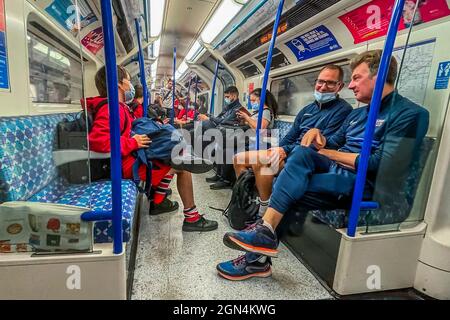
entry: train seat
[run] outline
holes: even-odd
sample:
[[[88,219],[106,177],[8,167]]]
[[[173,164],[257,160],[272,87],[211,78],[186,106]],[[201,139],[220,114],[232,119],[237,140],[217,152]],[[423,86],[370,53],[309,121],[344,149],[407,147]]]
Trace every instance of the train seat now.
[[[65,118],[67,114],[11,117],[0,117],[0,202],[13,201],[26,201],[49,202],[90,207],[94,210],[104,211],[111,209],[111,181],[106,181],[95,182],[90,185],[70,185],[59,175],[53,159],[53,153],[56,142],[56,125]],[[137,188],[132,181],[122,180],[123,213],[123,241],[129,241],[136,207]],[[112,234],[111,221],[100,221],[95,223],[94,230],[94,242],[99,243],[112,242]]]
[[[419,157],[413,164],[410,173],[406,179],[405,188],[400,196],[392,196],[387,202],[382,204],[380,209],[374,210],[361,211],[358,222],[358,226],[379,225],[384,225],[401,223],[407,219],[411,211],[413,204],[414,196],[427,160],[435,142],[435,138],[425,137],[421,146]],[[334,209],[332,210],[310,210],[308,214],[311,214],[322,222],[337,229],[346,227],[348,223],[349,209]],[[280,140],[286,135],[292,125],[291,122],[276,120],[274,128],[279,129],[279,136]]]

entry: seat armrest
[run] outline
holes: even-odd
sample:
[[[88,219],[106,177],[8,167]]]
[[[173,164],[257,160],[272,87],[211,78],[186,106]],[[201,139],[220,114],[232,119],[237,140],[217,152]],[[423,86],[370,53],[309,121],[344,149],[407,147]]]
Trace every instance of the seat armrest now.
[[[88,158],[93,159],[109,159],[112,155],[109,153],[101,153],[90,151],[85,150],[67,149],[59,150],[53,151],[53,158],[56,166],[59,166],[68,163],[83,160],[87,160]]]

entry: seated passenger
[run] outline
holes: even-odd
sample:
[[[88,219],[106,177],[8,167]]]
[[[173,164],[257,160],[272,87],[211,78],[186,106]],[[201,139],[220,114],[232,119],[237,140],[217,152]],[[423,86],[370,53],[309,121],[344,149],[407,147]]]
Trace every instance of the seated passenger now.
[[[187,124],[193,121],[195,117],[195,106],[194,104],[190,104],[188,108],[187,108],[186,107],[184,103],[179,108],[179,112],[177,116],[174,120],[175,124],[179,126],[179,127],[183,127]],[[185,110],[188,109],[187,112]]]
[[[234,260],[222,263],[217,266],[220,275],[232,280],[240,280],[255,276],[266,277],[271,275],[271,257],[277,255],[278,241],[275,230],[292,205],[298,204],[307,209],[319,208],[332,209],[343,195],[350,198],[352,193],[366,126],[369,106],[365,106],[352,111],[338,131],[330,137],[325,137],[320,129],[312,129],[305,134],[300,144],[294,147],[274,186],[268,210],[260,221],[241,232],[227,233],[224,237],[224,243],[231,248],[247,251],[246,255]],[[383,93],[368,166],[366,186],[373,187],[382,154],[384,161],[394,161],[393,157],[402,149],[405,143],[413,147],[406,153],[402,152],[399,166],[410,163],[407,157],[412,158],[423,139],[428,128],[429,114],[427,110],[400,95],[394,88],[397,75],[397,61],[392,57]],[[354,93],[357,100],[367,104],[371,102],[381,57],[381,50],[372,50],[359,55],[351,61],[352,79],[349,87]],[[310,183],[312,174],[333,172],[340,182],[334,186],[335,190],[323,197],[321,193],[304,193],[324,186],[314,186]]]
[[[253,151],[237,154],[234,160],[234,165],[236,176],[239,177],[242,172],[248,168],[252,168],[255,175],[256,183],[260,199],[260,208],[259,215],[262,216],[267,208],[269,203],[269,198],[272,192],[272,185],[274,176],[278,174],[284,166],[286,159],[290,157],[291,152],[299,143],[305,134],[309,129],[316,128],[320,129],[325,137],[329,137],[338,130],[344,120],[352,110],[352,107],[338,95],[344,85],[343,81],[344,75],[342,68],[336,65],[328,65],[323,67],[319,73],[316,81],[314,95],[315,101],[302,109],[297,116],[290,130],[280,143],[279,147],[275,147],[268,150]],[[273,171],[269,170],[268,166],[271,158],[277,158],[279,163],[274,166]]]
[[[223,164],[217,164],[217,176],[219,177],[219,181],[209,186],[213,190],[217,190],[231,188],[236,178],[232,162],[234,160],[226,158],[227,153],[226,150],[223,154]],[[239,118],[252,129],[257,129],[258,112],[261,94],[261,88],[258,88],[250,93],[250,101],[253,110],[257,110],[251,114],[249,111],[245,111],[241,109],[237,111],[238,120]],[[278,105],[275,98],[270,91],[266,90],[266,95],[261,125],[261,129],[271,129],[273,126],[274,120],[277,116],[278,109]],[[235,154],[237,150],[235,147],[232,154]],[[246,146],[246,150],[249,150],[249,146]]]
[[[237,112],[242,106],[239,100],[239,91],[235,86],[231,86],[226,89],[224,93],[225,101],[225,105],[223,111],[216,117],[212,115],[208,115],[200,113],[197,118],[199,120],[203,122],[202,127],[203,132],[209,129],[215,128],[221,124],[228,125],[238,124],[241,122],[237,117]],[[212,177],[206,178],[206,181],[211,183],[219,181],[222,178],[217,174]]]
[[[161,97],[157,94],[154,101],[154,103],[149,106],[148,111],[148,117],[158,121],[163,122],[167,117],[166,109],[162,108]]]
[[[143,94],[143,88],[141,84],[139,84],[134,87],[135,89],[135,94],[134,98],[132,102],[128,104],[129,110],[133,120],[144,117],[143,116],[143,103],[144,99]]]
[[[238,89],[234,86],[230,86],[225,90],[224,95],[225,101],[225,105],[222,112],[218,116],[201,114],[198,116],[198,120],[205,122],[204,126],[209,129],[210,128],[214,128],[221,124],[226,124],[231,125],[239,122],[236,113],[242,106],[239,100],[239,93]]]
[[[184,216],[183,231],[209,231],[217,229],[218,225],[217,222],[208,220],[200,215],[194,201],[192,178],[191,173],[184,171],[176,171],[159,161],[154,161],[152,173],[152,186],[154,193],[154,197],[150,213],[153,215],[173,211],[178,209],[178,203],[170,201],[166,196],[166,191],[170,182],[173,177],[170,173],[177,173],[177,187],[184,206]],[[148,148],[151,142],[148,136],[144,135],[137,135],[131,136],[132,118],[125,103],[126,97],[130,97],[131,86],[130,77],[125,68],[118,66],[117,72],[118,78],[120,128],[121,136],[122,174],[125,179],[133,179],[133,173],[132,167],[136,160],[133,154],[133,152],[140,148]],[[92,98],[88,98],[86,108],[90,109],[94,116],[94,120],[91,131],[89,135],[90,150],[102,153],[106,153],[110,152],[110,144],[109,111],[105,104],[98,109],[99,104],[107,98],[106,72],[104,66],[97,73],[95,77],[95,83],[100,96]],[[145,181],[147,170],[146,166],[142,165],[139,169],[139,175],[141,180]]]

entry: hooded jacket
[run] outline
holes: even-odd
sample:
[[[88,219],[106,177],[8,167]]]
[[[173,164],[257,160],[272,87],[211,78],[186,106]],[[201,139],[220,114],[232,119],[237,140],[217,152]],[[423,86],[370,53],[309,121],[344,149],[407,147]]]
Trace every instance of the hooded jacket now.
[[[100,103],[108,98],[100,97],[86,98],[86,109],[93,114],[93,124],[89,136],[90,150],[101,153],[108,153],[111,151],[110,142],[110,137],[109,114],[108,104],[99,107]],[[128,106],[123,103],[119,103],[120,129],[121,135],[120,139],[121,145],[122,165],[124,178],[132,178],[132,167],[135,161],[135,159],[132,152],[138,149],[137,141],[131,137],[132,118],[128,110]]]

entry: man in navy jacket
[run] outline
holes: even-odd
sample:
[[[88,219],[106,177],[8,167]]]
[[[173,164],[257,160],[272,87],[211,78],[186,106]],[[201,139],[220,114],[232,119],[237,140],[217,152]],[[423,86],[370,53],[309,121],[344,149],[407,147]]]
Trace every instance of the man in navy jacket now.
[[[363,141],[370,105],[352,111],[338,131],[330,137],[325,137],[319,129],[309,130],[303,137],[301,143],[294,147],[274,186],[269,208],[261,221],[240,232],[224,234],[224,243],[231,248],[247,251],[245,255],[237,259],[221,263],[217,267],[219,274],[228,279],[240,280],[256,276],[266,277],[271,275],[271,262],[270,258],[277,255],[278,241],[275,230],[285,214],[294,203],[308,208],[331,209],[334,201],[324,202],[323,197],[318,197],[317,193],[324,192],[335,197],[334,206],[344,196],[351,196]],[[403,178],[413,160],[428,129],[429,115],[427,110],[400,95],[394,90],[397,73],[397,61],[392,56],[386,82],[383,91],[380,111],[377,120],[368,169],[366,188],[370,191],[373,187],[382,159],[397,168],[399,176]],[[351,61],[352,79],[349,87],[354,93],[357,100],[367,104],[371,102],[381,57],[381,50],[372,50],[359,55]],[[333,176],[337,179],[328,185],[314,183],[313,175],[319,173]]]
[[[344,86],[344,73],[341,67],[336,65],[327,65],[322,68],[315,83],[315,89],[314,93],[315,101],[302,109],[297,116],[290,130],[280,143],[279,147],[275,147],[268,150],[254,151],[250,151],[237,154],[234,159],[234,166],[237,178],[245,170],[251,167],[254,173],[259,196],[260,209],[259,213],[261,217],[267,208],[272,191],[272,185],[275,175],[279,174],[283,168],[286,162],[290,159],[291,153],[303,138],[306,132],[313,128],[319,128],[325,137],[329,137],[338,130],[347,116],[352,110],[352,106],[344,100],[340,98],[338,94]]]

